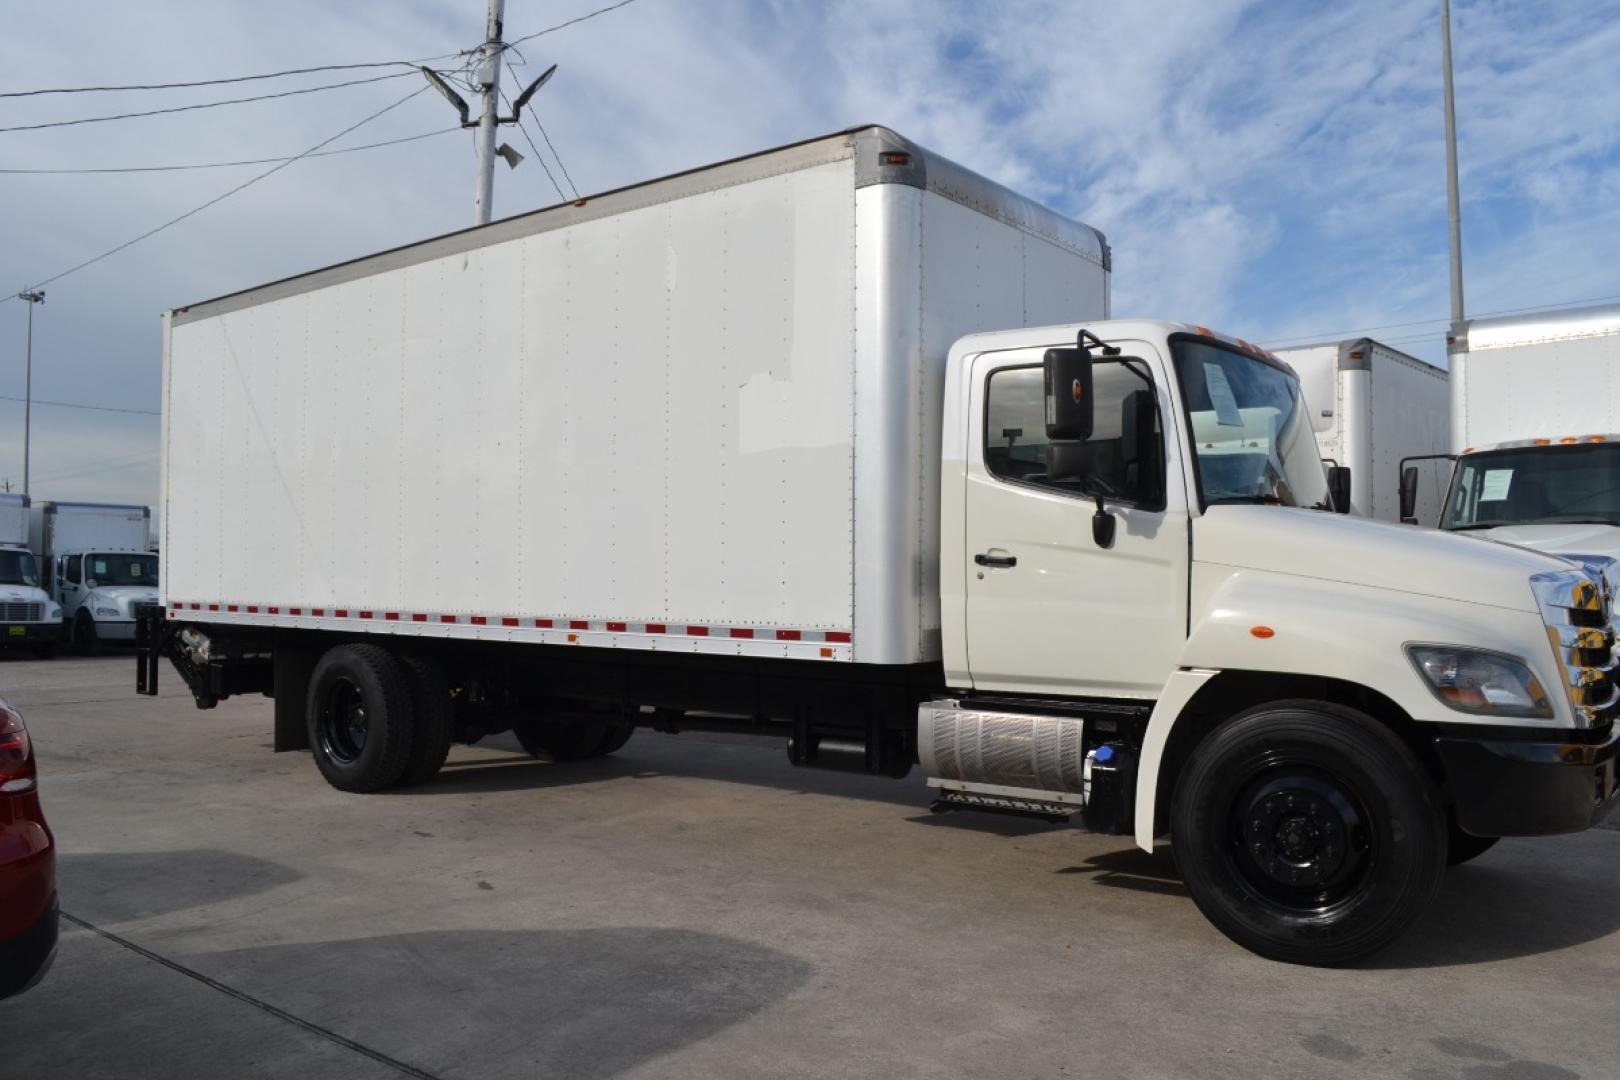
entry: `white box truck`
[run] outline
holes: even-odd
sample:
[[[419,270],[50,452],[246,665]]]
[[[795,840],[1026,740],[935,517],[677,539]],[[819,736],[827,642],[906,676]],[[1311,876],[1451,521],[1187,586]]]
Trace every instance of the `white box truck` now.
[[[1527,547],[1568,554],[1620,557],[1620,305],[1469,320],[1454,330],[1449,345],[1452,380],[1451,406],[1455,463],[1440,526]],[[1402,485],[1421,495],[1426,480],[1407,474]]]
[[[1431,456],[1450,452],[1450,403],[1447,371],[1370,338],[1364,337],[1276,351],[1297,372],[1324,460],[1351,470],[1350,513],[1393,522],[1401,519],[1398,480],[1402,466],[1415,457],[1425,480],[1412,516],[1432,526],[1437,520],[1448,464]]]
[[[37,561],[28,546],[30,502],[29,496],[13,493],[0,493],[0,648],[27,648],[43,658],[54,654],[62,630],[61,611],[44,590]]]
[[[65,639],[78,652],[95,653],[103,641],[129,642],[134,639],[136,607],[158,602],[158,556],[150,550],[148,506],[79,502],[47,501],[33,509],[30,534],[33,547],[44,565],[45,586],[59,606]]]
[[[1236,942],[1279,960],[1332,964],[1367,954],[1396,937],[1431,902],[1445,869],[1505,835],[1580,830],[1613,804],[1615,691],[1608,596],[1592,569],[1531,551],[1326,512],[1328,483],[1294,372],[1272,355],[1197,325],[1108,318],[1108,249],[1098,235],[880,128],[869,126],[528,214],[171,311],[164,319],[163,605],[141,612],[137,690],[156,692],[160,657],[172,661],[202,708],[232,694],[271,694],[277,749],[308,749],[329,783],[358,793],[429,780],[455,740],[513,729],[525,749],[558,762],[614,752],[638,727],[779,735],[793,764],[899,776],[919,764],[938,792],[937,808],[1068,816],[1150,847],[1165,834],[1199,907]]]

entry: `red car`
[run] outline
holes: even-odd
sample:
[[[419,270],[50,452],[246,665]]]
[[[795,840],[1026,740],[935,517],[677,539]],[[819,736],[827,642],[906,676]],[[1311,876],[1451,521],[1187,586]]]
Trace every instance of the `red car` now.
[[[20,714],[0,698],[0,999],[25,991],[42,977],[55,957],[58,934],[58,911],[54,872],[54,841],[43,816],[37,792],[37,772],[31,744]]]

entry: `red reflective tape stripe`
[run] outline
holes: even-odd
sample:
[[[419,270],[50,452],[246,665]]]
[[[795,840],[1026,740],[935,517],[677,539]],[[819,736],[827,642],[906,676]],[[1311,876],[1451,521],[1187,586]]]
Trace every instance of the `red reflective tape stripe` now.
[[[228,604],[226,610],[230,613],[234,613],[238,612],[238,605],[232,604]]]
[[[333,613],[335,617],[342,618],[348,617],[349,613],[348,609],[335,609]]]
[[[357,614],[359,618],[368,620],[373,618],[375,612],[369,611],[361,611]]]
[[[570,629],[577,630],[585,630],[589,629],[589,622],[584,620],[572,620],[570,623]]]
[[[487,621],[485,616],[475,615],[470,617],[469,622],[474,625],[485,625]]]
[[[503,626],[515,627],[520,625],[520,619],[513,617],[503,617],[501,621]]]
[[[207,610],[213,612],[219,611],[219,605],[216,603],[211,603],[207,605]]]
[[[692,626],[688,625],[686,629],[686,633],[691,636],[699,636],[701,637],[709,635],[709,628],[705,626]]]
[[[552,628],[553,624],[553,620],[546,618],[539,618],[534,620],[534,623],[537,628]]]
[[[413,622],[423,622],[427,621],[427,615],[423,613],[413,613],[411,617]]]
[[[201,610],[201,604],[197,602],[192,602],[189,607],[193,610]]]
[[[258,606],[254,605],[248,605],[247,608],[247,612],[257,614],[259,610]]]
[[[778,641],[798,641],[802,639],[801,631],[797,630],[777,630],[775,636]]]
[[[440,615],[438,620],[442,623],[450,623],[452,624],[457,622],[457,616],[453,615]]]
[[[652,634],[663,634],[667,632],[667,625],[658,623],[650,623],[645,625],[645,632]]]
[[[623,622],[610,621],[606,623],[606,627],[609,632],[625,632],[627,628],[627,624]]]
[[[851,634],[846,631],[828,631],[825,636],[826,640],[830,642],[849,643],[851,640]]]
[[[318,617],[323,617],[325,613],[325,608],[311,608],[311,615]]]
[[[729,629],[729,636],[733,638],[744,639],[752,639],[754,636],[754,630],[750,628],[742,628],[734,627]]]
[[[398,621],[400,617],[399,612],[386,612],[384,616],[385,620],[390,621]]]
[[[276,606],[272,606],[267,609],[268,613],[273,615],[280,614],[280,608]]]

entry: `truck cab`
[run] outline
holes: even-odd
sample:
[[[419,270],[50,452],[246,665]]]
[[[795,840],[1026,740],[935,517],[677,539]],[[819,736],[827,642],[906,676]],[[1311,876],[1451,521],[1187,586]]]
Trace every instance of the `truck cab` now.
[[[79,651],[95,651],[103,641],[131,642],[135,634],[135,609],[141,605],[158,603],[158,556],[153,552],[128,550],[118,551],[99,550],[58,555],[52,573],[68,640]]]
[[[61,634],[60,608],[43,589],[38,561],[27,546],[30,501],[27,495],[0,493],[0,648],[28,648],[41,657],[53,655]]]

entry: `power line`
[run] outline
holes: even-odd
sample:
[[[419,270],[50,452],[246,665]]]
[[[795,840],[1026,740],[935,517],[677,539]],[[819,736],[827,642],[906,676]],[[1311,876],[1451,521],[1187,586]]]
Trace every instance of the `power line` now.
[[[33,398],[32,405],[103,412],[153,416],[161,416],[160,411],[56,401]],[[29,399],[7,395],[0,395],[0,400],[23,403]]]
[[[60,175],[117,174],[180,171],[224,168],[292,161],[293,157],[278,157],[220,162],[128,167],[82,168],[0,168],[0,175]],[[303,155],[309,158],[331,156],[397,145],[458,131],[460,127],[441,129],[412,136]]]
[[[306,157],[401,105],[431,88],[423,86],[318,143],[302,153],[284,161],[194,208],[134,238],[48,278],[32,287],[37,289],[103,260],[179,223],[265,179],[293,163]],[[0,301],[13,299],[8,295]]]
[[[106,92],[165,90],[240,83],[329,71],[369,69],[399,66],[406,66],[415,69],[422,64],[437,60],[456,58],[463,54],[457,52],[414,60],[403,60],[380,62],[325,65],[242,76],[183,82],[106,86],[37,89],[24,91],[0,92],[0,99],[50,95]]]
[[[39,477],[38,481],[52,481],[79,477],[107,472],[158,464],[149,460],[159,455],[160,451],[156,449],[118,458],[101,459],[88,467]]]
[[[1328,341],[1362,335],[1373,331],[1436,324],[1443,328],[1449,327],[1449,318],[1438,317],[1332,332],[1313,333],[1258,341],[1261,345],[1293,347],[1293,343],[1309,343],[1317,341]],[[1481,318],[1581,306],[1620,300],[1620,295],[1610,295],[1513,308],[1477,312],[1469,316],[1469,320]]]
[[[537,161],[556,190],[560,201],[565,202],[569,201],[568,197],[557,182],[546,163],[544,156],[539,152],[520,117],[517,126],[530,146]],[[512,106],[504,90],[500,94],[510,110]]]
[[[563,29],[624,7],[636,0],[620,0],[618,2],[514,40],[505,44],[507,49],[522,43]]]
[[[274,93],[144,111],[32,124],[0,127],[0,133],[55,128],[192,111],[301,95],[411,76],[415,70],[395,73]]]
[[[571,190],[575,199],[579,199],[579,190],[572,180],[560,156],[556,150],[538,117],[537,113],[531,108],[531,118],[539,129],[546,144],[550,150]],[[522,122],[522,117],[519,117],[519,126],[538,158],[539,153]],[[517,73],[508,62],[508,68],[517,82]],[[558,195],[566,201],[567,197],[563,193],[560,187],[558,187]],[[552,186],[557,187],[554,177]],[[551,172],[547,167],[548,178]]]

